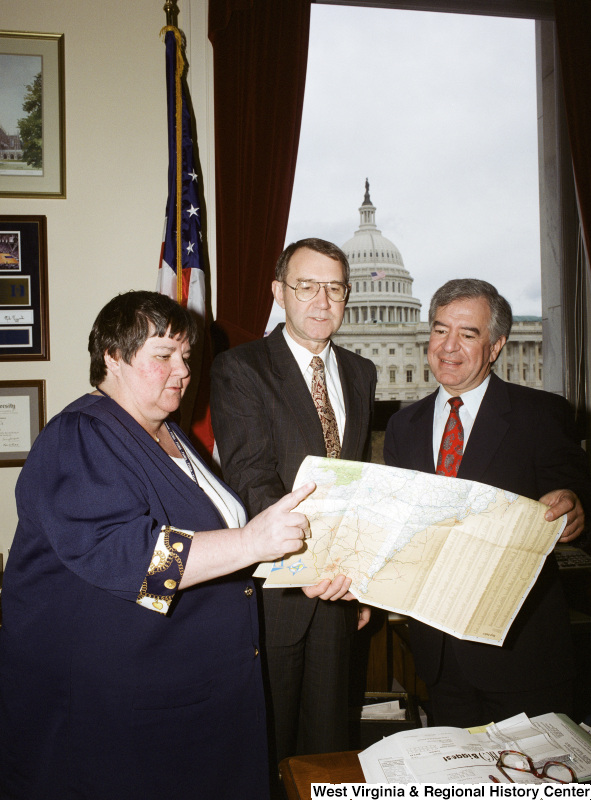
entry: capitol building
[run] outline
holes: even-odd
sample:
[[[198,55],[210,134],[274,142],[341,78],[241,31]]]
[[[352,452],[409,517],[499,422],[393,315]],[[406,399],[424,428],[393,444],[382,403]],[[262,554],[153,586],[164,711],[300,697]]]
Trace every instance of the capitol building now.
[[[419,399],[434,391],[437,385],[428,365],[427,350],[430,332],[428,322],[420,320],[421,301],[412,294],[413,278],[406,268],[399,249],[377,229],[375,220],[376,210],[370,199],[369,184],[366,179],[364,200],[360,208],[360,225],[354,236],[342,245],[350,264],[352,288],[341,328],[333,338],[336,343],[371,360],[376,364],[378,376],[376,400],[409,402]],[[537,388],[543,387],[542,356],[542,319],[530,317],[515,317],[510,337],[494,367],[494,372],[507,381]]]

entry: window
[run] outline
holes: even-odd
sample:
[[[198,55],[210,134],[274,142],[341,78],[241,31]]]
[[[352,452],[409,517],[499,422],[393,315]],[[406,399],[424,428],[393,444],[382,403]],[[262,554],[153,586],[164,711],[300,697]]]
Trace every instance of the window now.
[[[356,348],[355,351],[356,354],[360,355],[362,354],[362,350],[360,348]]]
[[[407,369],[406,374],[406,382],[408,383],[412,383],[413,381],[413,373],[412,369]]]
[[[396,348],[392,347],[390,348],[389,349],[389,355],[393,355],[392,356],[396,355]]]
[[[424,382],[427,383],[428,383],[430,378],[430,374],[428,369],[425,369],[424,372]]]
[[[396,370],[395,368],[391,368],[389,372],[390,376],[390,383],[395,383],[396,381]]]
[[[379,353],[379,349],[377,348],[372,348],[372,355],[378,355]]]
[[[385,176],[377,176],[374,178],[370,173],[369,178],[371,185],[371,196],[374,203],[378,208],[378,212],[380,216],[378,223],[378,227],[382,227],[384,231],[384,235],[391,238],[396,244],[400,245],[406,268],[415,279],[419,278],[416,261],[414,257],[408,249],[404,245],[404,241],[399,235],[395,227],[390,223],[386,223],[383,214],[385,213],[392,214],[396,210],[392,208],[390,203],[383,193],[384,192],[383,185],[386,184]],[[414,290],[410,287],[404,288],[404,282],[403,284],[403,292],[405,293],[414,291],[422,302],[423,305],[422,312],[423,317],[427,309],[428,297],[427,292],[422,286],[417,293],[416,287]],[[468,0],[462,4],[474,8],[478,6],[485,9],[485,14],[487,8],[493,7],[498,0],[482,0],[478,3],[474,0]],[[384,12],[373,9],[367,11],[368,14],[388,14],[389,16],[396,17],[401,13],[408,14],[415,13],[418,17],[421,12],[408,12],[390,11]],[[355,217],[353,210],[353,218],[355,221],[350,227],[342,236],[342,240],[335,238],[337,244],[341,244],[344,239],[353,235],[353,231],[359,216]],[[449,19],[460,19],[459,15],[455,15],[433,14],[431,16],[438,23],[440,18],[446,25],[447,23],[446,17]],[[550,0],[526,0],[525,4],[530,7],[547,5],[551,6]],[[510,13],[513,6],[517,8],[521,1],[522,0],[507,0],[507,2],[503,2],[503,6]],[[548,359],[544,375],[547,381],[552,374],[557,371],[560,372],[560,368],[556,369],[552,366],[548,366],[550,359]],[[324,6],[320,2],[317,9],[313,7],[312,12],[314,15],[318,10],[318,13],[326,14],[331,10],[328,6]],[[304,207],[308,210],[311,194],[312,194],[306,186],[306,190],[302,192],[304,199]],[[517,381],[521,377],[519,373],[519,367],[523,366],[523,362],[521,365],[514,361],[513,366],[513,379]],[[540,375],[541,371],[538,367],[538,364],[535,365],[528,374],[531,380]],[[430,3],[431,7],[438,5],[443,9],[447,6],[452,5],[451,0],[438,0],[438,3]],[[514,20],[511,22],[516,22],[517,26],[528,25],[532,28],[533,24],[532,20],[526,21],[522,21]],[[527,313],[527,311],[522,309],[516,305],[515,300],[509,296],[509,298],[513,304],[516,313]],[[420,376],[420,372],[420,368],[426,369],[426,364],[421,364],[419,358],[414,367],[419,369],[417,376]],[[556,168],[558,165],[554,159],[545,170]],[[419,313],[413,309],[411,318],[413,321],[419,318]],[[361,198],[363,190],[361,186],[358,202],[356,195],[355,200],[354,207],[356,207]],[[418,7],[420,5],[419,0],[411,0],[410,5]],[[553,27],[553,23],[544,22],[540,24],[550,29]],[[439,264],[436,265],[432,263],[429,265],[436,273],[439,268]],[[405,222],[404,231],[400,231],[406,236],[410,235],[406,227],[406,220]],[[558,137],[554,137],[548,135],[543,138],[554,141]],[[400,329],[394,334],[398,340],[398,337],[404,332]],[[490,27],[497,25],[497,20],[492,20],[491,18]],[[399,270],[394,267],[387,270],[390,271],[403,272],[403,270]],[[499,361],[497,368],[498,373],[502,375],[502,372]],[[318,173],[312,172],[314,176],[314,181],[318,181]],[[546,133],[548,133],[546,120],[544,118],[544,122]],[[342,212],[339,216],[339,221],[343,218],[344,214]],[[553,249],[547,246],[543,249],[550,251]],[[557,383],[556,386],[558,388],[552,390],[561,391]],[[560,216],[561,210],[558,206],[557,211]],[[343,9],[348,13],[353,11],[347,9]],[[533,59],[529,57],[530,67]],[[558,221],[560,217],[556,215],[556,221]],[[478,22],[478,17],[474,17],[475,21]],[[471,17],[465,17],[467,22]],[[393,290],[396,285],[393,280]],[[547,40],[551,40],[551,36],[546,38]],[[546,181],[547,185],[550,185],[550,181]],[[532,154],[534,151],[535,147],[531,149]],[[397,287],[400,291],[400,282]],[[363,300],[358,305],[360,306],[363,304]],[[417,285],[418,281],[415,281],[415,288]],[[379,181],[382,181],[382,185],[379,185]],[[393,4],[391,5],[400,5],[399,3]],[[368,5],[373,1],[369,0]],[[537,203],[536,205],[536,215],[537,213]],[[548,100],[543,101],[547,104]],[[487,27],[490,25],[487,21]],[[539,23],[535,23],[537,27]],[[545,70],[543,74],[547,74]],[[347,207],[347,209],[347,215],[349,212]],[[545,239],[549,239],[548,235]],[[535,88],[534,90],[534,97],[535,95]],[[547,227],[550,229],[551,225]],[[502,290],[501,286],[498,287]],[[455,5],[458,5],[456,1]],[[429,15],[425,15],[426,18]],[[344,105],[346,108],[346,102]],[[293,238],[299,238],[291,236]],[[421,276],[421,282],[423,279]],[[373,312],[371,316],[374,316]],[[415,351],[417,354],[419,351]],[[427,348],[423,351],[425,352]]]

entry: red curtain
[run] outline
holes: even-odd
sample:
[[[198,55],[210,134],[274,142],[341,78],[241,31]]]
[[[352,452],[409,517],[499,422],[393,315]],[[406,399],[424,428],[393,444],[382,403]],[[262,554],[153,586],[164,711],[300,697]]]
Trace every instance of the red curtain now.
[[[572,153],[573,167],[579,204],[580,215],[587,255],[591,257],[591,3],[587,0],[555,0],[556,27],[570,144]]]
[[[217,240],[217,325],[231,346],[263,336],[272,305],[271,285],[275,263],[284,246],[297,157],[307,64],[311,0],[209,0],[209,35],[214,51],[215,143]]]

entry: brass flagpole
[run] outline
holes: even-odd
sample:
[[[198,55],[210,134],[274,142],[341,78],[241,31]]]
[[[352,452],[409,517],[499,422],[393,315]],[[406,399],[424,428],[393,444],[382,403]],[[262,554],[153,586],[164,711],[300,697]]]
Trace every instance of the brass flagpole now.
[[[167,26],[159,33],[163,34],[168,30],[172,30],[176,38],[177,52],[175,74],[176,96],[175,100],[176,136],[176,250],[177,302],[182,303],[182,252],[181,227],[182,211],[181,207],[182,191],[182,91],[181,80],[185,64],[182,52],[182,38],[177,26],[178,9],[175,0],[167,0],[163,8],[166,14]]]
[[[178,15],[179,11],[177,6],[175,0],[166,0],[166,4],[162,7],[166,14],[166,26],[172,26],[177,27],[177,23]]]

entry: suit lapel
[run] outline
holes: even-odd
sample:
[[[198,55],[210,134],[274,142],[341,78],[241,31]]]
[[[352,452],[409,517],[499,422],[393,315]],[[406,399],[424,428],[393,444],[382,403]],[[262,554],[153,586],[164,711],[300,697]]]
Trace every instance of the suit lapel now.
[[[433,454],[433,419],[435,402],[437,391],[420,403],[409,422],[410,444],[408,451],[405,455],[405,459],[408,460],[409,468],[429,473],[435,473],[435,468]]]
[[[325,446],[321,423],[309,390],[298,365],[285,340],[281,325],[277,326],[271,334],[264,340],[267,346],[272,370],[278,380],[285,407],[290,409],[292,419],[306,443],[309,454],[318,455],[325,454]]]
[[[361,450],[362,446],[359,441],[363,426],[355,422],[363,418],[363,398],[358,388],[359,384],[355,371],[345,369],[339,349],[333,345],[334,351],[336,355],[346,414],[345,431],[342,443],[341,458],[346,459],[353,459]]]
[[[492,373],[487,390],[483,398],[458,471],[458,477],[477,481],[481,479],[494,457],[509,428],[509,423],[507,416],[511,411],[511,404],[504,382]]]
[[[116,418],[125,431],[127,435],[131,436],[153,462],[157,463],[162,474],[176,490],[185,494],[195,492],[195,484],[186,472],[178,467],[171,458],[139,424],[129,413],[110,398],[105,398],[104,403],[111,416]],[[175,432],[193,454],[195,450],[177,425]],[[224,527],[226,527],[224,520],[220,517]],[[203,460],[198,456],[199,460],[204,464]]]

